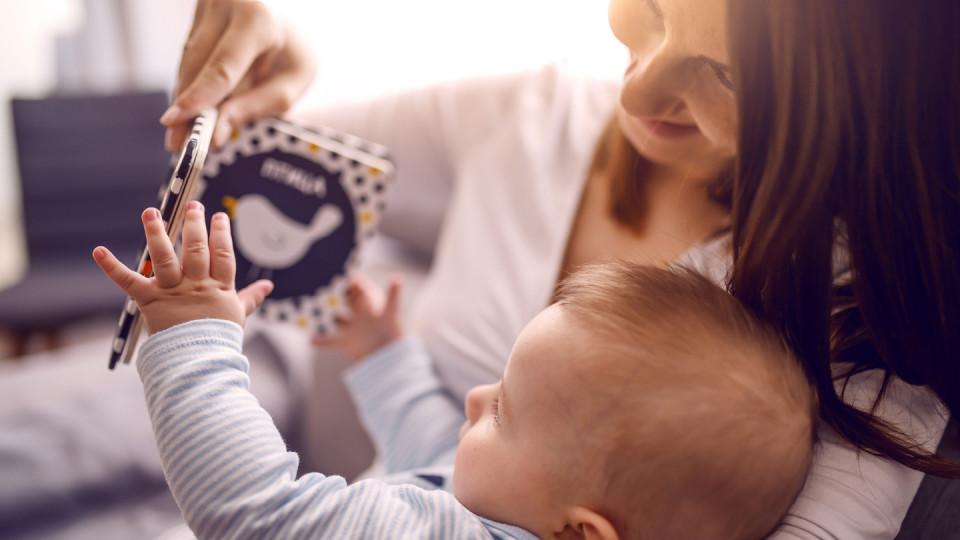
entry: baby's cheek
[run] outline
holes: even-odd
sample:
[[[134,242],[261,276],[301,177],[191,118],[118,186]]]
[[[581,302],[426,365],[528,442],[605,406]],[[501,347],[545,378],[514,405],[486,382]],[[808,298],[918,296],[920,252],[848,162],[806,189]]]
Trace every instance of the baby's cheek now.
[[[473,512],[485,516],[489,508],[489,500],[496,491],[496,486],[492,484],[492,479],[496,477],[489,445],[478,434],[475,428],[467,432],[457,449],[453,479],[453,491],[455,496],[462,504]]]

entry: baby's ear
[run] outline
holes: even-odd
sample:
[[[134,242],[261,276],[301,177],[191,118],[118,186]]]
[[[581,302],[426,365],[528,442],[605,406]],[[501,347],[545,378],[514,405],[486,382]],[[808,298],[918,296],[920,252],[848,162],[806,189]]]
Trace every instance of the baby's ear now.
[[[572,508],[567,511],[565,528],[555,535],[556,540],[619,540],[619,535],[609,520],[595,511],[578,506]]]

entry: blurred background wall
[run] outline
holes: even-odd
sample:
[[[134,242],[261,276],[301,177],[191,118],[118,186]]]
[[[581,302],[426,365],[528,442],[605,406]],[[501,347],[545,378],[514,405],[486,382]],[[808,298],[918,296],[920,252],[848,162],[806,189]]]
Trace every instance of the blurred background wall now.
[[[278,11],[286,15],[315,50],[319,61],[319,76],[299,107],[367,97],[441,80],[522,70],[548,63],[560,63],[577,72],[607,78],[618,77],[625,63],[625,53],[612,37],[606,23],[606,3],[602,0],[403,0],[271,0]],[[194,0],[0,0],[0,205],[0,288],[17,280],[26,268],[19,211],[19,182],[10,123],[9,100],[12,96],[33,97],[68,93],[104,93],[172,87],[180,51],[192,17]]]

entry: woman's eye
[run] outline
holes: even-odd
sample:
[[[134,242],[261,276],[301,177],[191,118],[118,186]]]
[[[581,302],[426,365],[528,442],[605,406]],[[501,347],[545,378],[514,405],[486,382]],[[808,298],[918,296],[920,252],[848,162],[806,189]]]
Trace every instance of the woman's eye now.
[[[735,90],[733,82],[730,77],[728,71],[723,67],[712,62],[707,62],[707,64],[712,70],[716,76],[720,83],[731,91]]]

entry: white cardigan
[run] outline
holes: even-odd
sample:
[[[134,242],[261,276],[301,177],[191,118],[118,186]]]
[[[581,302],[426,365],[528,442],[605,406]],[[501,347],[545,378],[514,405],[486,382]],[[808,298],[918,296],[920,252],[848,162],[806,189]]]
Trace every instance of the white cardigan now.
[[[447,387],[460,400],[472,386],[498,380],[522,326],[549,303],[599,134],[613,113],[618,93],[617,84],[573,77],[553,67],[526,74],[445,84],[375,101],[309,113],[301,120],[327,125],[389,146],[397,161],[399,173],[383,225],[386,232],[428,252],[436,239],[432,268],[417,301],[414,324]],[[803,491],[773,539],[803,538],[888,540],[895,537],[923,475],[892,462],[855,451],[823,426],[813,468]],[[879,413],[934,450],[947,424],[944,409],[929,392],[897,382],[884,401]],[[693,248],[682,261],[721,282],[731,262],[722,242]],[[869,408],[880,379],[877,373],[858,376],[848,388],[848,400]]]

